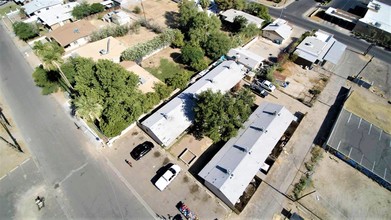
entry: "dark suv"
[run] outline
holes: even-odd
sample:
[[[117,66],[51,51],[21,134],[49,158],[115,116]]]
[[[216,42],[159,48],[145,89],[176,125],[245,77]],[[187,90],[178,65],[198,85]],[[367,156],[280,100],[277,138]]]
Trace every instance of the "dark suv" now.
[[[152,142],[148,141],[145,141],[145,142],[136,146],[130,153],[133,159],[138,160],[148,153],[154,146]]]

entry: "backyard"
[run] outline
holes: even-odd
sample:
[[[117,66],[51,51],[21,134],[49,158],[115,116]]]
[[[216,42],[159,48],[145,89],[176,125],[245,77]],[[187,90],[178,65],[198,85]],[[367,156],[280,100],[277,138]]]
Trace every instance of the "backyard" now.
[[[14,11],[20,8],[21,7],[13,2],[9,2],[4,5],[0,6],[0,16],[4,16],[6,14],[12,11]]]

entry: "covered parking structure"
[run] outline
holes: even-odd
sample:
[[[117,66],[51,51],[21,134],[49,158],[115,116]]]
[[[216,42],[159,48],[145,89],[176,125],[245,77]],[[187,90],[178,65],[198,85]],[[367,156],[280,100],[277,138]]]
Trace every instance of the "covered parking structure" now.
[[[391,136],[380,128],[373,124],[343,108],[335,124],[331,134],[327,142],[327,146],[339,157],[358,169],[366,175],[385,187],[391,190]]]

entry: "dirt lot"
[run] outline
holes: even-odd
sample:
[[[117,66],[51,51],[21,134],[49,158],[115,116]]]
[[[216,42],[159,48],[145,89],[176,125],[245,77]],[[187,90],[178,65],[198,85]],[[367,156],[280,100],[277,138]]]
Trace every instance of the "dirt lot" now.
[[[146,19],[155,22],[161,26],[166,27],[170,24],[172,23],[172,16],[176,14],[179,11],[178,4],[173,1],[169,0],[144,0],[141,2],[143,2],[145,13]],[[132,4],[128,3],[127,9],[131,10],[132,11],[136,5],[137,6],[138,6],[142,9],[141,3],[139,1],[138,3]],[[168,22],[167,20],[168,17]]]
[[[391,209],[388,208],[391,206],[391,192],[382,187],[361,173],[344,162],[325,152],[323,156],[315,170],[315,172],[312,176],[313,186],[305,190],[302,194],[302,196],[315,190],[317,191],[300,199],[300,203],[313,212],[322,219],[391,219]]]
[[[140,27],[140,29],[138,33],[129,34],[122,37],[118,37],[115,39],[117,39],[124,43],[129,47],[131,47],[137,45],[137,44],[146,42],[154,38],[157,34],[143,27]]]
[[[391,133],[391,111],[390,104],[388,104],[386,100],[370,92],[363,88],[357,87],[354,88],[354,91],[346,102],[344,107],[351,112],[355,114],[360,117],[361,117],[378,126],[382,129],[388,133]]]
[[[297,65],[291,62],[288,62],[283,65],[284,71],[281,72],[281,75],[285,76],[287,81],[289,82],[289,86],[285,88],[281,87],[281,91],[299,100],[303,100],[305,102],[311,102],[313,95],[308,91],[313,90],[317,90],[322,91],[326,84],[329,77],[328,73],[322,74],[318,73],[313,70],[308,70],[304,69]]]

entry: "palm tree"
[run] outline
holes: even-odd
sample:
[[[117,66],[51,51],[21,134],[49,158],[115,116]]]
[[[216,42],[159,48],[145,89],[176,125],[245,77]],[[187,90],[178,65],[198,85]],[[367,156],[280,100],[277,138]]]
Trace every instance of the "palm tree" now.
[[[90,98],[90,99],[84,96],[80,96],[75,99],[74,104],[76,108],[76,114],[80,117],[87,120],[87,121],[94,122],[94,120],[96,120],[100,121],[100,119],[99,119],[102,114],[103,108],[104,107],[95,100]]]

